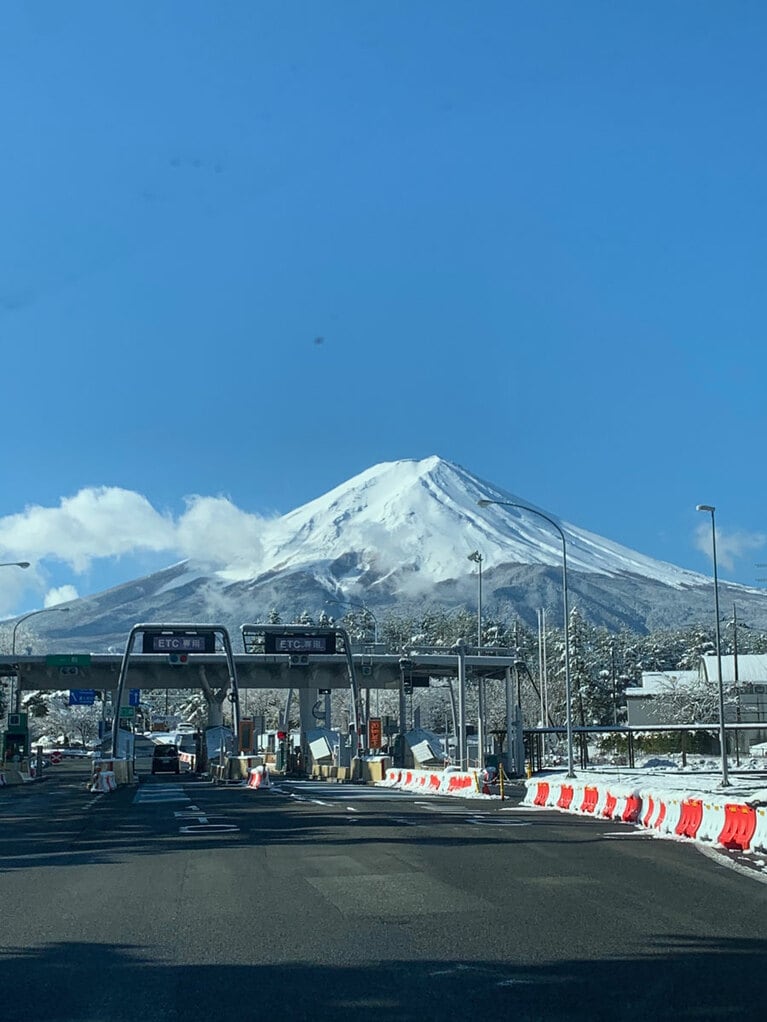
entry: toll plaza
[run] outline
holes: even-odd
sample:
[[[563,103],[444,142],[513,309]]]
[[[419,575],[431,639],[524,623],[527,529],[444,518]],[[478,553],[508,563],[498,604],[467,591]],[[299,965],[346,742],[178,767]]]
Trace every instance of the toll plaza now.
[[[243,624],[240,629],[241,652],[234,652],[227,628],[219,624],[152,623],[135,625],[129,632],[124,654],[97,653],[0,656],[0,673],[16,672],[17,697],[24,692],[62,690],[103,693],[110,706],[113,722],[114,756],[119,723],[128,719],[132,690],[201,689],[205,694],[211,723],[220,724],[224,716],[230,719],[240,752],[253,738],[248,721],[242,721],[240,693],[246,689],[280,689],[297,693],[302,745],[308,763],[312,753],[309,737],[322,719],[329,723],[332,699],[348,700],[354,755],[361,755],[381,744],[381,721],[369,713],[371,691],[387,691],[399,693],[398,732],[406,731],[407,701],[413,690],[443,679],[455,682],[456,700],[455,711],[458,766],[467,766],[467,680],[477,684],[480,695],[479,730],[482,726],[482,690],[486,682],[495,680],[505,684],[507,719],[507,769],[518,776],[523,770],[524,755],[521,738],[521,720],[513,691],[512,672],[520,662],[514,649],[490,647],[415,647],[402,654],[382,652],[377,644],[353,645],[344,629],[336,626]]]

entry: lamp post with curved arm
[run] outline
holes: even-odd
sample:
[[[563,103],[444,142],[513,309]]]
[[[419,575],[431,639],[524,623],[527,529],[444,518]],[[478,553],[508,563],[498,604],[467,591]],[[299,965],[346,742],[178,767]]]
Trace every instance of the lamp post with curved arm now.
[[[696,506],[697,511],[709,513],[711,518],[712,538],[712,553],[715,603],[716,629],[715,633],[718,682],[719,723],[719,735],[721,754],[721,767],[722,779],[719,786],[725,787],[729,786],[727,755],[727,741],[725,721],[724,690],[723,686],[720,629],[720,618],[716,543],[715,506],[701,504]]]
[[[30,567],[30,562],[26,561],[20,561],[18,562],[4,562],[0,563],[0,567],[13,566],[18,567],[22,569],[26,569]]]
[[[327,599],[326,603],[348,608],[357,609],[362,611],[371,618],[373,625],[373,639],[374,643],[378,643],[378,625],[376,616],[371,610],[362,604],[346,601],[342,601],[331,599]]]
[[[520,503],[498,500],[482,499],[477,502],[480,507],[486,507],[492,505],[497,505],[516,508],[537,515],[549,523],[559,534],[562,544],[563,611],[564,618],[565,664],[566,717],[567,748],[568,767],[567,778],[574,778],[572,719],[570,661],[569,621],[567,574],[567,548],[565,535],[560,525],[546,514],[536,509]]]
[[[19,626],[28,619],[39,614],[50,612],[67,612],[71,609],[68,607],[46,607],[28,613],[22,616],[15,622],[12,634],[12,646],[11,655],[15,657],[16,649],[16,637]],[[20,708],[20,699],[21,695],[20,680],[17,676],[17,683],[15,695],[15,701],[14,712],[19,712]]]

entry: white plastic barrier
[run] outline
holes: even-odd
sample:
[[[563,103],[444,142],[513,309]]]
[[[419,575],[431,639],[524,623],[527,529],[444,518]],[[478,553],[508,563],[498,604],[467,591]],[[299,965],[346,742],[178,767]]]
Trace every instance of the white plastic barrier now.
[[[681,796],[661,799],[661,805],[665,807],[665,812],[661,818],[660,813],[656,827],[658,833],[665,835],[674,835],[681,818],[683,797]]]
[[[720,796],[709,796],[708,801],[704,798],[701,822],[696,833],[696,840],[715,844],[723,830],[725,822],[725,809],[724,802]]]
[[[757,806],[755,810],[756,820],[756,824],[754,833],[751,843],[751,849],[763,851],[767,851],[767,809],[763,806]]]
[[[117,786],[115,772],[112,770],[101,770],[94,776],[92,784],[90,788],[90,792],[107,792],[116,790]]]
[[[263,789],[271,786],[268,768],[266,765],[259,765],[250,769],[247,783],[247,787],[254,789]]]

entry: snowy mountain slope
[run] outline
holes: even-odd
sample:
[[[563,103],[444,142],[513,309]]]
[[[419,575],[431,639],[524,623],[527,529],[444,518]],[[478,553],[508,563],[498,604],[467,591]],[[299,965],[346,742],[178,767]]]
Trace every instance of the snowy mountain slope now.
[[[403,460],[374,466],[321,497],[270,523],[264,534],[260,573],[334,564],[340,558],[347,558],[345,581],[372,575],[378,582],[407,566],[423,587],[467,574],[466,558],[470,552],[479,548],[486,566],[514,563],[561,566],[563,548],[559,534],[542,517],[519,509],[497,506],[478,508],[479,499],[500,500],[536,507],[523,499],[483,481],[454,464],[435,456],[422,460]],[[572,570],[613,575],[631,573],[677,587],[709,584],[706,577],[657,561],[558,519],[548,512],[543,512],[559,523],[566,535],[568,562]],[[240,580],[247,575],[235,569],[221,574],[230,581]]]
[[[203,560],[182,562],[141,579],[71,603],[66,628],[53,631],[57,616],[40,619],[39,636],[56,635],[56,649],[99,651],[123,643],[131,626],[140,621],[192,621],[224,623],[235,636],[241,623],[263,621],[274,607],[286,621],[302,613],[343,612],[327,605],[329,600],[349,600],[372,607],[379,616],[388,609],[416,613],[428,606],[476,608],[477,572],[467,555],[477,549],[482,554],[485,609],[534,624],[538,607],[548,608],[551,623],[561,623],[562,542],[558,531],[540,515],[516,507],[478,507],[480,498],[524,504],[554,520],[566,536],[571,603],[597,625],[643,631],[710,620],[712,606],[710,578],[645,556],[566,522],[436,456],[421,460],[407,460],[378,464],[305,505],[264,524],[257,559],[248,566],[212,567]],[[763,590],[720,584],[722,600],[735,599],[753,627],[767,627]]]

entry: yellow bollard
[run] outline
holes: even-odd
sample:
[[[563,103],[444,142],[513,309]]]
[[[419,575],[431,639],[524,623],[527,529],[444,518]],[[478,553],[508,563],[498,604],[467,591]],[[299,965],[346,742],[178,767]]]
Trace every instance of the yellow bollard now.
[[[526,761],[525,768],[526,772],[526,776],[529,780],[533,774],[532,765],[530,761]]]

